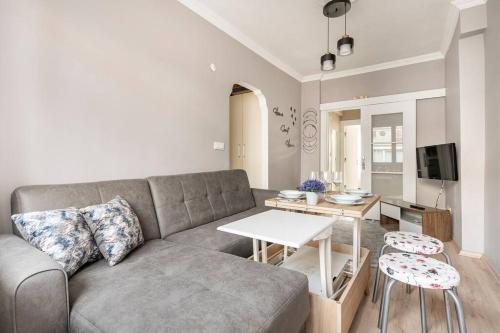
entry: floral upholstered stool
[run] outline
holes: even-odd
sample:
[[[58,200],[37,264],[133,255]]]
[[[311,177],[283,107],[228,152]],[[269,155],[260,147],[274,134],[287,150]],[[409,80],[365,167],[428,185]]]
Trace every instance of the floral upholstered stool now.
[[[448,298],[452,299],[455,305],[459,326],[460,333],[466,333],[465,319],[462,304],[455,290],[460,281],[460,275],[454,267],[436,259],[426,257],[422,255],[410,253],[391,253],[383,255],[379,259],[379,268],[386,276],[379,314],[379,321],[378,326],[383,333],[387,332],[389,307],[391,290],[396,281],[419,288],[421,324],[421,328],[422,332],[427,332],[427,327],[425,307],[424,289],[436,289],[443,290],[448,328],[448,332],[452,332],[451,313]]]
[[[396,249],[403,252],[423,255],[427,256],[432,255],[441,254],[445,257],[446,261],[449,265],[452,265],[450,257],[444,251],[444,244],[439,240],[430,236],[423,234],[411,232],[397,231],[389,232],[384,235],[384,244],[379,253],[379,258],[384,254],[385,250],[389,247]],[[376,268],[376,277],[374,283],[372,294],[372,302],[375,304],[377,297],[380,275],[379,267]],[[410,292],[410,284],[407,287],[407,292]]]

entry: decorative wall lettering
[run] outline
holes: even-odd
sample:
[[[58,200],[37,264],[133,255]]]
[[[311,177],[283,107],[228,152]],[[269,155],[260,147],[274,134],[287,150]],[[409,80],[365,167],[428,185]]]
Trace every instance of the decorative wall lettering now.
[[[291,139],[290,138],[285,140],[285,144],[288,148],[295,147],[295,145],[291,143]]]
[[[279,112],[279,107],[275,107],[273,108],[273,112],[276,116],[280,116],[283,117],[283,113],[281,112]]]
[[[311,153],[315,152],[318,146],[318,115],[317,111],[313,108],[308,108],[304,113],[302,117],[302,130],[303,142],[302,147],[303,151],[307,153]]]
[[[280,128],[281,131],[287,134],[289,134],[290,126],[286,127],[283,123]]]

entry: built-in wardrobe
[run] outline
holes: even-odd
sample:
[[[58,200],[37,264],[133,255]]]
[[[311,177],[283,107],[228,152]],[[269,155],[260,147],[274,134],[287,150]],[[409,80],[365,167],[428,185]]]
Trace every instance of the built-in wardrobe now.
[[[263,138],[262,131],[262,116],[258,98],[253,92],[249,91],[242,93],[232,94],[230,97],[230,169],[245,169],[249,177],[250,187],[263,188],[263,183],[264,179],[262,161],[262,142]]]

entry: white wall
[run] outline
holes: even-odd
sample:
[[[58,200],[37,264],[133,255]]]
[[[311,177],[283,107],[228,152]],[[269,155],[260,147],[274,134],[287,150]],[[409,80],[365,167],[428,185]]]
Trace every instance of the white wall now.
[[[229,168],[229,150],[222,152],[212,150],[213,141],[224,141],[228,148],[229,128],[229,96],[233,83],[246,82],[262,91],[270,109],[278,105],[285,113],[291,107],[296,107],[300,124],[300,83],[275,67],[176,1],[149,0],[139,1],[60,0],[46,1],[18,0],[0,0],[0,232],[10,231],[10,194],[17,186],[35,184],[81,182],[224,169]],[[289,137],[296,147],[285,147],[286,138],[279,129],[283,122],[291,122],[290,116],[280,117],[269,114],[269,187],[274,188],[295,187],[299,180],[300,164],[300,126],[292,127]],[[218,69],[213,73],[209,67],[212,62]]]
[[[488,260],[499,273],[500,271],[500,251],[499,247],[500,223],[500,206],[499,202],[500,176],[500,61],[500,19],[499,15],[500,11],[500,1],[490,1],[487,3],[488,17],[487,15],[488,26],[485,33],[486,87],[486,110],[485,153],[486,153],[485,164],[485,254]]]

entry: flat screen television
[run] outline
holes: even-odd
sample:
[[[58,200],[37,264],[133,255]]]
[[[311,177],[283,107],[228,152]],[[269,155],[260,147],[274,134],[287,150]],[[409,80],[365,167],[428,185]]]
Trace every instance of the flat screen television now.
[[[457,181],[458,179],[457,161],[456,154],[456,148],[454,143],[448,143],[450,144],[445,144],[422,147],[417,148],[417,170],[418,178],[435,179],[440,180]]]

